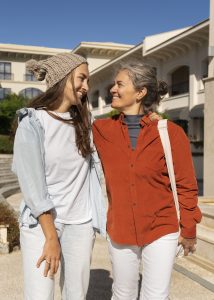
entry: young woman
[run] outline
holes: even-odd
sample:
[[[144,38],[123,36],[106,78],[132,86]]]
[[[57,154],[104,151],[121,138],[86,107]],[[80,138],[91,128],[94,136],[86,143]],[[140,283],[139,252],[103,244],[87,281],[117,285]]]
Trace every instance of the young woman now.
[[[172,122],[168,122],[168,127],[172,150],[181,217],[180,225],[181,229],[180,237],[178,222],[162,146],[157,127],[157,120],[151,121],[150,114],[160,102],[161,97],[167,93],[167,84],[157,81],[155,70],[148,65],[139,63],[126,65],[118,71],[114,85],[111,90],[112,98],[112,107],[120,111],[120,115],[104,120],[96,120],[93,125],[94,140],[103,165],[109,204],[107,220],[107,230],[109,237],[109,248],[113,271],[113,300],[136,300],[138,292],[139,268],[142,259],[143,262],[143,279],[140,299],[149,300],[168,300],[170,279],[178,241],[182,244],[186,255],[195,250],[196,236],[196,223],[200,221],[201,214],[197,204],[197,187],[188,139],[182,129]]]
[[[90,140],[91,122],[88,107],[87,95],[89,74],[87,62],[83,57],[70,53],[62,53],[41,61],[30,60],[27,64],[27,68],[34,73],[38,80],[46,79],[47,91],[32,101],[28,108],[20,109],[19,114],[19,123],[15,138],[14,149],[13,170],[17,174],[24,199],[21,206],[20,225],[20,237],[24,271],[24,299],[33,300],[54,300],[54,275],[57,271],[61,259],[61,286],[64,299],[82,300],[86,298],[89,280],[91,254],[94,241],[94,225],[101,233],[105,233],[104,200],[98,197],[101,187],[95,177],[96,191],[96,199],[93,194],[93,186],[94,176],[91,168],[92,146]]]

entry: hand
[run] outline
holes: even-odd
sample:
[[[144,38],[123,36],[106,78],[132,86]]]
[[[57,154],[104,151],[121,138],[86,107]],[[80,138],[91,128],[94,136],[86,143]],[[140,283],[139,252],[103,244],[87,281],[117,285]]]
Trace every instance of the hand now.
[[[154,112],[150,114],[149,117],[151,121],[158,120],[162,120],[163,119],[162,116]]]
[[[43,252],[37,263],[37,267],[39,268],[41,264],[45,259],[46,262],[44,271],[44,275],[46,278],[49,272],[50,277],[53,277],[56,272],[57,274],[57,272],[59,265],[61,250],[61,248],[59,242],[57,238],[49,240],[48,241],[47,239],[44,245]]]
[[[181,236],[180,237],[179,235],[178,244],[182,244],[182,245],[184,249],[184,256],[188,256],[189,253],[194,253],[196,249],[195,245],[196,243],[196,238],[185,238]]]

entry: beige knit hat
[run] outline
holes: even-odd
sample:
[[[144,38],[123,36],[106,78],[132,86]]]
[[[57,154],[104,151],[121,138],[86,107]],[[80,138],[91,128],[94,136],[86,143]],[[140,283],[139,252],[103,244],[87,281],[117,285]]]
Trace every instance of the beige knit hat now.
[[[83,57],[79,55],[72,53],[59,53],[45,60],[37,61],[33,59],[30,60],[26,62],[26,69],[33,73],[37,80],[41,81],[45,79],[46,81],[47,87],[48,89],[52,87],[57,83],[60,81],[68,74],[77,67],[83,63],[87,63],[86,59]]]

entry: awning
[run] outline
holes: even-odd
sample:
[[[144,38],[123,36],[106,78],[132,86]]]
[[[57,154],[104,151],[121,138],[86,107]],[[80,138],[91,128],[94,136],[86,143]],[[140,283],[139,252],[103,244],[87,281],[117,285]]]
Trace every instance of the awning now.
[[[199,104],[195,106],[190,110],[190,118],[203,118],[204,116],[204,104]]]
[[[189,108],[187,107],[183,108],[170,110],[165,111],[165,114],[170,118],[168,119],[175,120],[188,120],[189,118]]]

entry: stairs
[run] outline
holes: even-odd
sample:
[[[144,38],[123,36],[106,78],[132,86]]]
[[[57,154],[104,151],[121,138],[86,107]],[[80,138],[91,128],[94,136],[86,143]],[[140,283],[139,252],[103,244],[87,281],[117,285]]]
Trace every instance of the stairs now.
[[[20,190],[17,178],[15,174],[11,171],[12,157],[12,155],[2,154],[0,154],[0,201],[3,200],[4,200],[11,195],[16,193],[20,191]]]
[[[181,259],[177,259],[174,268],[177,271],[192,279],[211,291],[214,292],[214,199],[205,199],[201,198],[199,201],[199,205],[203,215],[201,223],[197,225],[197,249],[195,254],[186,258]]]

